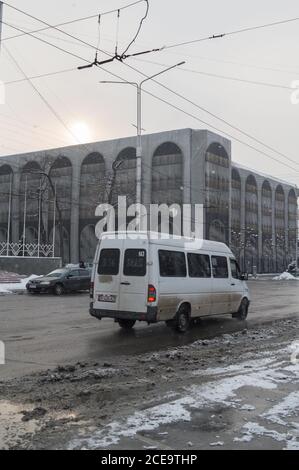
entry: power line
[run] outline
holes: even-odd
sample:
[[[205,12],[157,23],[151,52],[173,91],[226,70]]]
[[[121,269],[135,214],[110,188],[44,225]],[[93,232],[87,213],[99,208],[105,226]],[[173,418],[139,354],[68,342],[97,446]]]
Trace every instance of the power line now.
[[[244,28],[224,33],[209,35],[211,36],[203,37],[198,39],[167,45],[163,49],[169,49],[183,46],[197,43],[205,41],[212,40],[243,33],[266,28],[294,22],[299,20],[299,17],[289,18],[291,19],[282,20],[270,23],[249,27]]]
[[[64,26],[92,19],[97,18],[99,17],[99,13],[95,15],[92,15],[68,21],[63,23],[57,24],[53,26],[49,25],[47,27],[43,28],[33,31],[29,32],[32,33],[37,33],[45,31],[49,29],[57,28],[61,26]],[[140,0],[133,2],[117,9],[112,10],[101,13],[100,14],[102,16],[108,15],[116,12],[119,10],[124,10],[131,7],[143,2],[145,0]],[[24,31],[22,34],[9,37],[1,39],[3,40],[1,41],[5,41],[21,37],[30,34]],[[3,2],[6,6],[16,10],[20,12],[21,13],[25,14],[23,11],[13,6]],[[31,18],[35,19],[34,17]],[[39,21],[41,20],[36,20]]]
[[[239,128],[231,124],[225,120],[208,111],[208,110],[186,98],[182,95],[167,87],[156,80],[153,80],[154,83],[156,83],[166,89],[170,92],[181,98],[202,110],[210,115],[214,118],[224,123],[230,127],[234,129],[258,143],[288,160],[298,165],[298,163],[292,159],[291,159],[282,153],[277,151],[272,147],[264,143],[260,140],[252,136],[248,133],[243,131]],[[94,46],[90,44],[85,41],[83,41],[75,36],[72,36],[72,38],[81,42],[90,47],[94,48]],[[144,74],[130,65],[126,64],[127,66],[131,68],[135,71],[148,78],[146,74]],[[37,18],[33,17],[38,21],[40,21],[46,24],[48,24]],[[146,18],[148,13],[148,7],[145,15],[144,18]],[[288,22],[295,21],[295,19],[290,20],[284,20]],[[240,32],[244,32],[246,30],[237,30]],[[104,51],[105,55],[109,55],[108,53]],[[264,25],[261,27],[265,27],[270,25]],[[234,32],[227,34],[236,34]],[[254,27],[255,28],[259,28],[262,26]],[[141,20],[141,25],[142,25],[143,20]],[[26,13],[22,12],[23,13],[26,15]]]
[[[187,115],[208,126],[226,135],[240,143],[252,149],[277,162],[295,171],[297,171],[289,165],[273,157],[245,142],[235,137],[228,133],[223,131],[212,125],[185,111],[177,106],[173,105],[167,101],[162,99],[151,93],[143,91],[156,99],[157,99]],[[232,126],[226,121],[211,113],[190,100],[186,98],[182,95],[174,91],[157,81],[153,80],[156,83],[166,89],[170,92],[199,108],[225,123],[229,126],[234,128],[240,132],[245,133],[234,126]],[[32,37],[43,42],[64,52],[74,56],[71,52],[58,47],[47,41],[45,41],[32,35]],[[103,70],[107,73],[123,81],[127,81],[121,77],[101,67],[97,64],[98,67]],[[142,76],[147,77],[147,75],[135,68],[127,64],[124,64],[128,67],[142,75]],[[291,161],[295,162],[274,149],[273,150],[277,153]],[[272,150],[272,147],[270,147],[260,141],[258,143]],[[248,137],[252,139],[257,141],[258,140],[246,133]],[[88,62],[87,60],[82,58],[83,57],[75,56],[86,62]],[[85,41],[81,41],[80,39],[73,36],[73,38],[78,40],[87,44]],[[44,23],[43,21],[36,18],[36,20],[40,21]],[[89,46],[93,48],[95,47],[89,44]],[[109,54],[104,51],[107,56]]]
[[[77,71],[77,67],[75,68],[64,69],[62,70],[56,71],[43,74],[31,76],[29,76],[26,78],[18,79],[5,82],[4,81],[4,85],[13,85],[11,84],[21,83],[30,80],[44,78],[62,74],[72,72]]]
[[[242,79],[238,77],[234,77],[216,74],[215,73],[205,72],[199,70],[195,70],[184,67],[178,67],[179,70],[195,74],[198,74],[211,77],[227,80],[230,80],[243,83],[268,87],[284,89],[288,90],[292,90],[292,87],[283,85],[266,82],[255,81],[244,79]],[[163,66],[167,67],[167,65],[162,63],[143,59],[139,59],[133,58],[133,60],[137,61],[151,64],[159,66]]]
[[[10,5],[5,2],[3,4],[35,20],[40,22],[53,29],[95,50],[96,54],[94,62],[90,63],[89,61],[89,66],[82,66],[78,68],[81,69],[91,67],[98,64],[101,65],[102,63],[113,62],[114,60],[123,61],[131,56],[137,56],[150,53],[158,51],[162,49],[153,49],[129,55],[127,55],[127,52],[138,36],[140,32],[142,25],[144,21],[147,16],[149,8],[148,0],[140,0],[138,3],[146,1],[147,5],[147,9],[145,15],[140,22],[139,27],[135,36],[129,45],[121,55],[119,55],[116,50],[116,54],[112,55],[102,50],[95,46],[93,46],[81,39],[42,20],[24,11]],[[102,52],[107,56],[109,56],[109,59],[99,62],[98,61],[98,52]],[[2,21],[2,23],[6,25],[22,32],[26,34],[26,32],[12,25]],[[39,38],[30,33],[27,32],[28,35],[40,40],[42,39]],[[120,9],[117,10],[119,13]]]
[[[144,15],[140,21],[137,31],[135,35],[131,41],[125,49],[123,53],[124,56],[136,40],[140,33],[142,26],[148,15],[149,11],[149,2],[148,0],[144,0],[146,3],[146,10]]]
[[[26,33],[26,34],[35,39],[47,45],[56,49],[73,57],[79,60],[84,60],[84,62],[88,63],[90,62],[86,59],[82,59],[82,57],[58,46],[46,40],[33,35],[32,33]],[[22,29],[15,26],[13,26],[6,22],[2,20],[1,23],[14,29],[21,32],[25,33],[26,32]]]
[[[56,111],[49,102],[38,89],[28,77],[24,71],[18,63],[14,57],[7,48],[7,46],[4,46],[6,52],[16,67],[21,73],[41,99],[51,112],[61,124],[74,139],[79,143],[80,143],[75,134],[71,131],[67,125]]]

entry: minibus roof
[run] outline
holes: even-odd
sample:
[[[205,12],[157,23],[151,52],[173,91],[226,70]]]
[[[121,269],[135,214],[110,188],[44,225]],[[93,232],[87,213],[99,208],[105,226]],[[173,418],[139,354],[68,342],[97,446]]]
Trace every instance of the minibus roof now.
[[[150,232],[142,231],[138,232],[134,231],[120,231],[118,232],[106,232],[102,233],[101,238],[102,240],[107,239],[124,239],[128,238],[132,240],[147,239],[149,243],[171,247],[180,247],[190,251],[195,250],[201,250],[211,252],[219,252],[233,255],[230,249],[225,243],[208,240],[183,237],[173,237],[166,233]]]

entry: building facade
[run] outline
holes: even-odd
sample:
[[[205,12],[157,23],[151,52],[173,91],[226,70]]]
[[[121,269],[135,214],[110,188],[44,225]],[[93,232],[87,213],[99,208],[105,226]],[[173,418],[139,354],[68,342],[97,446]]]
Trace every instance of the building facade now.
[[[271,272],[282,271],[296,256],[297,232],[297,188],[292,185],[258,173],[231,162],[231,141],[205,130],[183,129],[142,136],[142,201],[145,205],[154,204],[204,204],[204,232],[207,239],[223,241],[231,246],[243,269],[249,272]],[[66,262],[76,262],[80,259],[91,260],[96,246],[95,227],[98,220],[95,216],[95,209],[101,201],[115,203],[118,195],[127,195],[129,204],[134,202],[136,193],[136,137],[131,137],[0,158],[0,243],[10,242],[18,245],[26,240],[26,244],[55,244],[55,257],[61,253],[61,238],[63,238],[63,255]],[[57,228],[58,215],[64,223],[61,233]]]

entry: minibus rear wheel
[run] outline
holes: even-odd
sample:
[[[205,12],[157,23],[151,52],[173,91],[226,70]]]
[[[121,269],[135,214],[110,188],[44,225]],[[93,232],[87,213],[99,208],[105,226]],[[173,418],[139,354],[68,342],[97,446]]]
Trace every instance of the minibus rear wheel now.
[[[235,318],[242,321],[246,320],[248,314],[248,310],[249,304],[247,299],[243,299],[239,308],[238,313],[237,311],[234,315],[233,313],[233,318]]]
[[[135,320],[127,319],[119,319],[118,322],[120,327],[127,330],[133,328],[136,322]]]
[[[181,306],[176,315],[176,317],[173,325],[175,330],[180,333],[185,333],[188,329],[190,325],[190,312],[187,306]]]

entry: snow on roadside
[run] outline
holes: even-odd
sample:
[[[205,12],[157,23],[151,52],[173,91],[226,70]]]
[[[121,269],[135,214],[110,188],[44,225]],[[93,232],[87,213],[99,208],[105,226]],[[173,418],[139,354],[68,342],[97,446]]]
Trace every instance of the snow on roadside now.
[[[271,390],[277,390],[281,384],[296,383],[299,379],[299,365],[294,367],[290,372],[287,352],[287,348],[283,348],[277,351],[274,358],[270,353],[271,358],[258,358],[248,366],[248,361],[240,362],[236,367],[226,366],[222,368],[208,369],[210,381],[200,385],[194,384],[186,388],[177,399],[169,400],[146,409],[136,411],[130,415],[111,422],[91,435],[75,439],[69,443],[69,449],[76,449],[80,448],[91,449],[105,448],[118,443],[123,438],[134,438],[137,433],[156,430],[162,425],[170,425],[180,422],[190,422],[192,418],[192,410],[201,409],[212,409],[215,404],[224,406],[242,411],[254,411],[256,407],[249,403],[244,405],[238,398],[239,391],[245,387],[266,391],[268,397]],[[250,429],[248,422],[243,428],[243,437],[235,438],[235,442],[250,442],[257,434],[269,437],[279,442],[284,442],[287,448],[297,448],[299,434],[295,429],[291,436],[286,432],[272,431],[255,422]],[[291,393],[285,397],[261,417],[267,421],[278,423],[284,418],[292,419],[296,414],[298,403],[297,393]],[[282,423],[286,425],[291,423]]]
[[[297,278],[291,274],[287,272],[284,272],[278,276],[276,276],[272,279],[275,280],[279,281],[282,280],[290,280],[294,281],[299,280],[299,278]]]
[[[18,283],[0,283],[0,295],[9,294],[16,292],[22,291],[26,290],[26,284],[27,284],[29,280],[36,278],[40,276],[35,275],[31,275],[28,277],[20,280],[22,281]]]

